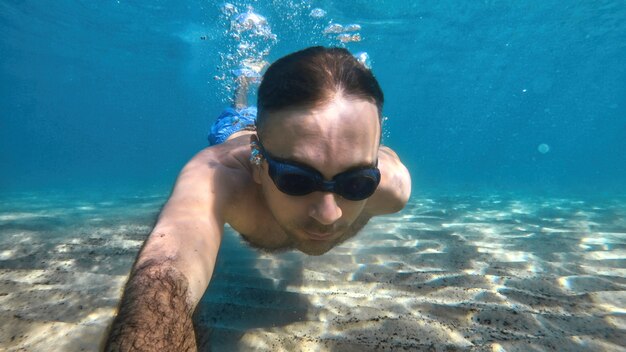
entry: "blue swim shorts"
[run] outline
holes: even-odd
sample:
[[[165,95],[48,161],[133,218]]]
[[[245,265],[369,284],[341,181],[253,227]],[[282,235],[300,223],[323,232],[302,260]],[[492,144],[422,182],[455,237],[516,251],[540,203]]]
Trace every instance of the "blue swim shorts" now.
[[[212,126],[208,136],[209,144],[212,146],[226,141],[229,136],[236,132],[246,129],[253,129],[256,123],[257,109],[256,107],[246,107],[241,109],[227,108],[223,111]]]

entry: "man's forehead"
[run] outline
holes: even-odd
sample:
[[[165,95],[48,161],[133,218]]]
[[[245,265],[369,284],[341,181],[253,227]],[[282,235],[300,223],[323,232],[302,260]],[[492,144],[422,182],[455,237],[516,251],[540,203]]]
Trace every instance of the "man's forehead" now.
[[[378,119],[378,111],[375,105],[365,100],[357,100],[341,99],[321,107],[305,109],[293,109],[276,112],[264,135],[263,143],[275,156],[300,162],[319,169],[324,165],[334,166],[338,169],[371,164],[376,161],[380,132],[380,125]]]
[[[375,137],[380,137],[380,123],[376,106],[368,100],[344,98],[340,96],[325,104],[314,107],[294,107],[270,113],[269,119],[263,129],[269,134],[274,134],[284,138],[305,138],[310,137],[331,140],[335,137],[342,139],[367,138],[374,134],[379,134]]]

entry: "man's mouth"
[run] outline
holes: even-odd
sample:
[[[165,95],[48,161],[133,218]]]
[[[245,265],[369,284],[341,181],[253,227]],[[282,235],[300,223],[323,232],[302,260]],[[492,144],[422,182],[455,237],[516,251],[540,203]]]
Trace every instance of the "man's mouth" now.
[[[313,240],[320,241],[324,241],[330,239],[335,234],[332,232],[318,232],[305,230],[306,233],[309,238]]]

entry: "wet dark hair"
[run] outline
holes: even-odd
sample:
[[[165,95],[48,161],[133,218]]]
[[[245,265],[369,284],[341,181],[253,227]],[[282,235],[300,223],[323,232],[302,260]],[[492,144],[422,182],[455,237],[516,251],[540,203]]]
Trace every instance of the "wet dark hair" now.
[[[328,102],[339,92],[348,97],[364,99],[373,102],[377,107],[381,119],[384,99],[383,93],[374,75],[346,49],[340,48],[327,48],[318,46],[308,48],[285,56],[273,63],[264,75],[258,91],[258,104],[257,131],[262,132],[264,125],[267,121],[270,113],[288,108],[314,107]]]

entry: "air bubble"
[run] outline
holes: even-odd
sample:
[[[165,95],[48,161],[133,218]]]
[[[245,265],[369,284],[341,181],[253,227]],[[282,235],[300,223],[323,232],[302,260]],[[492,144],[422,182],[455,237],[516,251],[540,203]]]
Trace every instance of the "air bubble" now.
[[[334,23],[329,25],[324,29],[323,34],[336,34],[350,32],[356,32],[361,30],[361,26],[358,24],[351,24],[344,26],[340,24],[336,23]]]
[[[340,24],[330,24],[323,30],[323,34],[332,34],[343,33],[344,31],[344,27]]]
[[[351,35],[346,33],[341,33],[343,34],[339,34],[336,38],[338,40],[342,43],[355,42],[359,42],[361,39],[360,34],[356,33],[358,34]]]
[[[358,24],[350,24],[345,26],[337,23],[331,23],[323,30],[323,34],[329,36],[336,34],[338,34],[333,38],[343,44],[351,42],[358,42],[362,40],[360,33],[355,33],[360,31],[362,27]]]
[[[231,16],[237,13],[238,12],[236,8],[233,4],[229,3],[225,3],[221,5],[221,13],[227,16]]]
[[[268,24],[266,18],[253,12],[250,10],[237,16],[233,22],[233,28],[238,31],[244,31],[249,30],[258,33],[262,34],[266,32]]]
[[[344,29],[345,32],[354,32],[359,31],[361,30],[361,26],[358,24],[350,24],[345,26]]]
[[[354,55],[356,59],[369,69],[372,69],[371,62],[368,52],[359,52]]]
[[[537,149],[541,154],[545,154],[549,152],[550,150],[550,146],[547,144],[543,143],[538,145]]]
[[[236,85],[236,81],[241,75],[252,79],[248,82],[259,83],[262,71],[268,64],[265,59],[274,45],[277,41],[277,37],[272,31],[268,21],[265,17],[254,11],[253,7],[249,6],[242,11],[232,4],[226,3],[221,6],[223,26],[227,28],[225,35],[227,39],[227,46],[226,51],[220,54],[220,61],[218,77],[222,77],[222,86],[225,90],[225,96],[221,100],[232,102],[232,91]]]
[[[325,17],[326,13],[327,12],[320,8],[316,8],[312,10],[311,9],[310,15],[311,17],[319,19]]]

